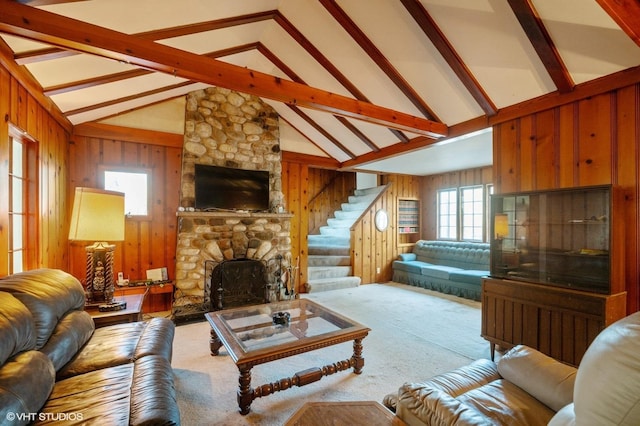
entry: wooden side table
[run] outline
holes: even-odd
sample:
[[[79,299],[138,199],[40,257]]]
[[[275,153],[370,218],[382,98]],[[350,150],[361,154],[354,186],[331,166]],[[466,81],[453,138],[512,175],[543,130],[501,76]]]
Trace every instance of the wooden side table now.
[[[97,307],[89,307],[86,309],[93,319],[96,328],[102,327],[115,324],[134,322],[142,320],[142,307],[145,296],[145,294],[134,294],[136,295],[116,296],[114,300],[119,301],[124,300],[127,304],[126,309],[115,311],[100,312]]]
[[[172,310],[174,286],[172,282],[171,282],[157,284],[132,286],[120,286],[116,285],[114,294],[116,297],[127,296],[135,294],[142,294],[146,293],[142,309],[143,313],[149,313],[161,311],[168,311]]]
[[[365,424],[369,426],[398,426],[407,425],[404,421],[397,417],[389,410],[378,402],[372,401],[346,401],[344,402],[310,402],[306,403],[295,413],[291,417],[285,424],[285,426],[321,426]]]

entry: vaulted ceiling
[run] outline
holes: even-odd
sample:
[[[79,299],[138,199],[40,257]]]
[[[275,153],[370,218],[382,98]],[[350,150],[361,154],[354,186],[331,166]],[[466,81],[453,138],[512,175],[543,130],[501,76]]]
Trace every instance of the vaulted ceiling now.
[[[423,175],[450,170],[491,164],[491,133],[480,131],[535,104],[548,106],[626,82],[640,80],[640,2],[632,0],[138,0],[0,0],[0,60],[13,59],[13,67],[33,81],[58,113],[73,125],[95,122],[143,108],[180,99],[185,93],[212,85],[258,95],[272,105],[283,119],[282,146],[288,152],[314,156],[324,165],[372,171]]]

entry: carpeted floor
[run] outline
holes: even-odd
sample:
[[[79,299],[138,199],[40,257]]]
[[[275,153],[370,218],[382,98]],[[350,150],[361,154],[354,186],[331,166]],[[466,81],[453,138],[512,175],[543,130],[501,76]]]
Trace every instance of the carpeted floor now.
[[[386,394],[395,392],[404,381],[418,381],[466,364],[475,358],[489,358],[489,345],[480,335],[480,303],[396,283],[364,285],[354,288],[302,295],[367,326],[372,330],[363,342],[365,366],[361,375],[352,374],[352,370],[340,372],[303,387],[296,387],[255,400],[248,415],[239,415],[236,397],[239,371],[223,347],[216,358],[209,354],[209,338],[210,328],[207,321],[177,326],[174,343],[173,366],[183,426],[203,425],[281,425],[307,401],[357,401],[372,400],[380,402]],[[320,367],[351,357],[353,344],[349,342],[254,367],[252,371],[252,387],[276,381],[311,367]]]

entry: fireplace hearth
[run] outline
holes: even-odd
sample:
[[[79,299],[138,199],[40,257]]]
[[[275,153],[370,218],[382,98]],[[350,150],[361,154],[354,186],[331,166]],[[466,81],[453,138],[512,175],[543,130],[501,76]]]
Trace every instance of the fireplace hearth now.
[[[205,275],[207,282],[205,283],[204,296],[205,309],[211,311],[264,303],[268,303],[268,283],[266,266],[262,261],[253,259],[239,258],[220,262],[210,261],[205,262]]]

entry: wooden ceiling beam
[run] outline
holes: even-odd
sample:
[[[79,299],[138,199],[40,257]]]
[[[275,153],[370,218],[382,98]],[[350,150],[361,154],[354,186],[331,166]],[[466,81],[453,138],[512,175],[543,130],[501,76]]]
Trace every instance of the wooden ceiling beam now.
[[[596,0],[597,2],[623,30],[639,47],[640,45],[640,3],[636,0]]]
[[[146,40],[155,41],[189,35],[207,31],[211,31],[230,27],[258,22],[274,18],[278,12],[274,10],[249,14],[185,25],[131,34],[133,36],[141,38]],[[79,52],[53,47],[55,48],[44,48],[15,55],[14,60],[21,65],[70,56],[79,54]]]
[[[432,120],[440,122],[441,121],[434,112],[404,78],[400,73],[374,44],[334,0],[318,0],[325,8],[363,50],[373,61],[390,79],[398,88],[424,116]]]
[[[291,80],[299,83],[306,84],[298,75],[270,50],[260,43],[258,49],[263,55],[288,76]],[[335,118],[344,126],[348,129],[370,149],[377,152],[379,149],[370,139],[355,126],[344,117],[334,115]]]
[[[48,96],[84,89],[123,80],[142,76],[153,73],[153,71],[142,69],[135,69],[133,70],[110,74],[88,79],[76,81],[49,87],[43,89],[44,94]],[[257,43],[246,44],[205,54],[204,56],[215,58],[243,52],[257,48]],[[173,90],[172,86],[165,90]]]
[[[12,59],[13,53],[11,49],[4,40],[0,39],[0,66],[6,68],[9,72],[26,90],[64,129],[67,133],[72,134],[73,126],[69,119],[64,115],[56,104],[42,93],[42,88],[40,84],[26,68],[18,65]],[[4,93],[2,96],[6,96]]]
[[[309,116],[303,112],[300,108],[294,105],[288,105],[290,109],[291,109],[297,114],[324,137],[327,139],[352,159],[356,158],[356,155],[352,152],[325,129]]]
[[[277,12],[274,18],[275,22],[279,24],[286,33],[291,37],[311,56],[345,88],[358,100],[366,102],[370,102],[368,98],[327,58],[283,15]],[[406,142],[410,139],[400,131],[395,129],[390,129],[401,142]]]
[[[494,115],[498,109],[476,79],[428,12],[419,0],[401,0],[401,2],[450,67],[478,104],[488,116]]]
[[[552,80],[560,93],[567,93],[572,91],[575,86],[575,84],[553,42],[542,21],[530,0],[507,0],[510,6],[524,31],[534,48]]]
[[[253,70],[247,69],[181,50],[38,9],[20,4],[10,0],[1,0],[0,31],[60,47],[124,62],[141,67],[187,79],[243,92],[293,105],[314,109],[436,138],[447,135],[447,125],[407,114],[285,80]]]

